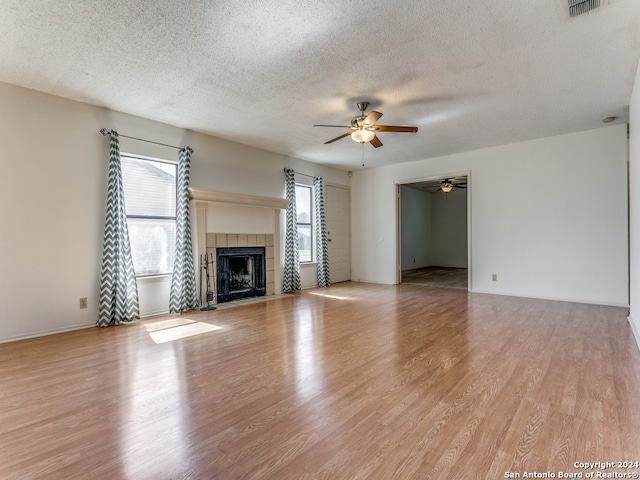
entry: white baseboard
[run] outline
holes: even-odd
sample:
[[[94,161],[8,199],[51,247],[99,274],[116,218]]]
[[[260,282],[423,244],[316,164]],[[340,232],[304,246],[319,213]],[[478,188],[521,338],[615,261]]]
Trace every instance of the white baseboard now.
[[[145,312],[140,314],[140,319],[159,315],[169,314],[169,310],[168,309],[165,309],[161,310],[151,311]],[[206,303],[202,305],[206,305]]]
[[[88,328],[96,327],[95,322],[90,324],[83,324],[60,328],[40,331],[27,334],[10,337],[6,337],[0,338],[0,343],[6,343],[45,336],[72,331]]]
[[[640,349],[640,326],[637,325],[633,318],[629,314],[628,319],[634,336],[639,349]]]
[[[628,303],[614,302],[591,300],[578,299],[559,297],[552,297],[534,296],[520,293],[487,291],[483,290],[475,289],[470,291],[470,293],[476,293],[494,295],[508,296],[524,298],[529,298],[543,300],[558,301],[593,305],[597,305],[617,307],[629,308]]]
[[[348,281],[350,281],[356,283],[367,283],[381,285],[394,285],[394,283],[390,283],[377,280],[359,279],[352,279]]]

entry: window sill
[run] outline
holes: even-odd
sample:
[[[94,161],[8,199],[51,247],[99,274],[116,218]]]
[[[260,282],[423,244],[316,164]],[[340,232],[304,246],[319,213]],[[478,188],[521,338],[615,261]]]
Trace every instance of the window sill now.
[[[136,280],[138,281],[153,280],[171,278],[173,274],[169,273],[168,273],[166,274],[147,275],[141,276],[136,276]]]

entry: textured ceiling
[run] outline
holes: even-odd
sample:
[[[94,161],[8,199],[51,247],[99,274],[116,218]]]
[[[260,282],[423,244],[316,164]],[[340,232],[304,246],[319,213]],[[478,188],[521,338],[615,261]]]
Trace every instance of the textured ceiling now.
[[[0,5],[0,81],[122,111],[288,155],[349,170],[361,166],[362,147],[347,138],[326,146],[323,142],[345,132],[339,129],[312,127],[316,124],[347,124],[357,112],[356,101],[367,100],[384,115],[378,124],[418,125],[418,134],[379,133],[383,148],[364,147],[366,166],[396,163],[600,127],[602,117],[618,116],[618,123],[627,121],[630,95],[640,51],[640,0],[602,0],[603,7],[572,19],[569,15],[567,0],[495,1],[486,2],[406,0],[402,1],[316,0],[193,1],[1,0]]]

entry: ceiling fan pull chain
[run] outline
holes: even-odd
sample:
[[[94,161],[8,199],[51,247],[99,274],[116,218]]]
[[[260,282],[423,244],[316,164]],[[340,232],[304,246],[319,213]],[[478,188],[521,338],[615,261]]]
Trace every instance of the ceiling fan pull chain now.
[[[362,154],[362,167],[366,166],[365,165],[364,160],[364,142],[361,142]]]

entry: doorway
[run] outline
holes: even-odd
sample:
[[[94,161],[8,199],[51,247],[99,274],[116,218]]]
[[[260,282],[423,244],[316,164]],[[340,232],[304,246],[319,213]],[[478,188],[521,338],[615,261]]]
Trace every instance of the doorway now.
[[[455,289],[471,290],[470,253],[470,172],[459,173],[413,180],[397,185],[398,199],[397,283],[405,283]]]

